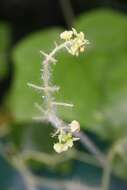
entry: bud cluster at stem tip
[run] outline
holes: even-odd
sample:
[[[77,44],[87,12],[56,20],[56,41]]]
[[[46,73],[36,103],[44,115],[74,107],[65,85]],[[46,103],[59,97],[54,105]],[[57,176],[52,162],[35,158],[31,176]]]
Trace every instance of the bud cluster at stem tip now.
[[[66,48],[70,54],[78,56],[80,52],[84,52],[85,48],[86,45],[89,44],[89,41],[85,39],[85,36],[83,32],[79,32],[79,34],[73,27],[72,30],[68,31],[65,31],[60,34],[60,38],[63,40],[70,42],[68,46]]]

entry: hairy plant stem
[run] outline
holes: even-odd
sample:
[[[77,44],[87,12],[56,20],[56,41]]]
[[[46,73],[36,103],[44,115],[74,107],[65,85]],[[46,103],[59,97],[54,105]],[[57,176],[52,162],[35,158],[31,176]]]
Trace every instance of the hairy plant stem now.
[[[47,121],[51,123],[54,126],[52,127],[58,128],[62,127],[66,129],[68,128],[68,125],[62,120],[58,117],[56,112],[56,108],[59,104],[60,103],[53,104],[54,98],[50,89],[54,87],[52,86],[51,81],[51,72],[50,74],[52,63],[53,65],[53,61],[56,60],[54,57],[61,49],[67,49],[67,47],[70,43],[71,42],[67,41],[58,46],[56,45],[55,49],[52,50],[50,54],[46,54],[44,53],[42,54],[46,57],[45,58],[42,64],[42,70],[41,68],[42,74],[42,76],[41,77],[43,81],[44,101],[45,110],[46,116],[45,116]],[[106,163],[106,160],[104,155],[101,152],[87,136],[81,132],[79,133],[74,134],[75,136],[80,138],[81,142],[91,153],[95,155],[97,159],[103,167]],[[65,103],[61,103],[61,105],[67,106],[67,104]]]
[[[53,98],[50,90],[48,90],[50,86],[50,88],[52,88],[51,83],[51,75],[50,77],[51,73],[50,75],[51,68],[52,64],[51,66],[53,56],[59,51],[64,48],[65,48],[65,46],[69,43],[67,42],[64,43],[59,46],[55,46],[57,47],[48,55],[47,56],[45,60],[43,61],[42,66],[42,75],[41,77],[43,81],[44,88],[43,92],[44,90],[44,105],[46,106],[45,109],[49,112],[47,113],[52,112],[52,108],[54,107],[52,103],[53,102]]]

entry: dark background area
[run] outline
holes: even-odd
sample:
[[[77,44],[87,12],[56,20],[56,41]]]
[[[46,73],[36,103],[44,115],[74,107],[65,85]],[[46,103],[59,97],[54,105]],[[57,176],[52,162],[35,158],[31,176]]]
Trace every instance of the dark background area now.
[[[67,27],[67,24],[64,17],[62,7],[60,1],[62,0],[0,0],[0,20],[9,22],[12,26],[13,32],[13,39],[12,43],[16,43],[15,42],[29,33],[49,26],[63,26]],[[76,0],[72,0],[70,1],[74,14],[76,15],[82,13],[80,12],[85,12],[95,8],[104,7],[112,8],[120,11],[125,12],[127,11],[127,4],[126,0]]]

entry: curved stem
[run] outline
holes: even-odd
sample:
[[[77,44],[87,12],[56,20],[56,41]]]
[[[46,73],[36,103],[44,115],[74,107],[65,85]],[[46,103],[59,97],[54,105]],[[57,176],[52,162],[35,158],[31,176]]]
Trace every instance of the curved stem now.
[[[56,101],[54,105],[53,101],[54,103],[54,97],[52,94],[51,90],[53,87],[51,84],[51,63],[54,63],[54,59],[56,62],[56,60],[54,57],[60,50],[64,48],[67,49],[68,47],[71,43],[71,41],[66,41],[58,46],[58,45],[50,52],[52,53],[47,54],[41,51],[41,52],[45,57],[45,58],[42,64],[42,74],[41,79],[42,77],[44,88],[43,86],[44,98],[44,103],[45,107],[44,109],[46,114],[45,117],[47,121],[51,123],[53,127],[58,128],[62,127],[66,129],[68,129],[68,124],[67,124],[61,119],[57,116],[56,107],[58,106]],[[104,166],[106,162],[106,161],[103,154],[101,152],[91,140],[84,134],[80,132],[73,135],[78,137],[81,139],[81,143],[94,155],[95,155],[99,162],[100,162],[101,166]],[[66,103],[62,103],[62,105],[67,106],[69,105]]]
[[[25,151],[25,152],[21,154],[21,158],[25,161],[23,162],[27,162],[28,160],[32,160],[31,159],[46,165],[49,166],[54,166],[58,164],[59,163],[65,162],[66,161],[72,158],[73,153],[71,153],[71,152],[64,155],[64,158],[63,155],[49,154],[43,152],[35,151]]]

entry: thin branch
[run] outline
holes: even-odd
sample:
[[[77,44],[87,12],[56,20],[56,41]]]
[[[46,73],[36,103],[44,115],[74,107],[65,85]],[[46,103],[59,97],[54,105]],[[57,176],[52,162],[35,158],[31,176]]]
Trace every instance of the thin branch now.
[[[79,132],[80,133],[76,133],[75,136],[79,138],[80,138],[80,140],[83,146],[87,148],[90,152],[91,153],[94,155],[95,155],[96,159],[100,162],[101,166],[105,167],[104,166],[106,165],[106,161],[107,161],[105,157],[106,156],[102,154],[102,153],[98,148],[88,137],[85,133]]]
[[[45,88],[31,83],[27,83],[28,86],[38,90],[44,90]]]
[[[103,173],[102,180],[102,184],[101,189],[104,190],[109,190],[110,183],[110,179],[112,168],[112,164],[114,157],[115,152],[114,151],[112,147],[108,154],[107,161],[107,163],[104,168]]]
[[[40,112],[45,113],[45,112],[41,106],[37,103],[35,103],[35,106]]]
[[[39,52],[46,58],[48,58],[49,55],[42,51]],[[57,61],[55,58],[51,57],[50,56],[50,61],[54,63],[58,62]]]
[[[21,158],[25,161],[23,162],[26,162],[30,160],[36,160],[36,161],[46,165],[49,166],[56,166],[56,165],[67,161],[71,159],[73,159],[74,153],[74,151],[73,150],[65,153],[63,157],[62,153],[61,155],[55,154],[49,154],[42,152],[37,151],[33,151],[29,150],[31,151],[26,151],[21,154]]]
[[[20,173],[25,183],[26,189],[29,190],[37,190],[36,180],[32,174],[24,163],[24,161],[18,156],[15,157],[13,157],[12,162],[12,163]]]
[[[82,152],[78,150],[75,150],[75,154],[74,154],[73,158],[79,161],[87,163],[93,165],[94,166],[101,167],[103,166],[99,164],[97,159],[93,156],[85,152]]]
[[[21,154],[22,160],[23,158],[24,162],[26,162],[30,160],[35,160],[41,163],[49,166],[56,165],[62,163],[71,159],[79,160],[79,161],[91,164],[98,167],[101,167],[98,163],[96,159],[97,158],[95,158],[91,155],[87,153],[85,153],[74,149],[69,151],[64,154],[64,158],[63,155],[53,154],[48,154],[43,152],[35,151],[26,151]]]
[[[70,104],[62,102],[52,102],[53,105],[63,106],[68,107],[73,107],[75,105],[71,104]]]
[[[59,89],[59,87],[55,86],[49,87],[51,86],[44,87],[38,86],[34,84],[30,83],[27,83],[27,85],[35,89],[45,91],[51,91],[52,92],[60,90]]]

